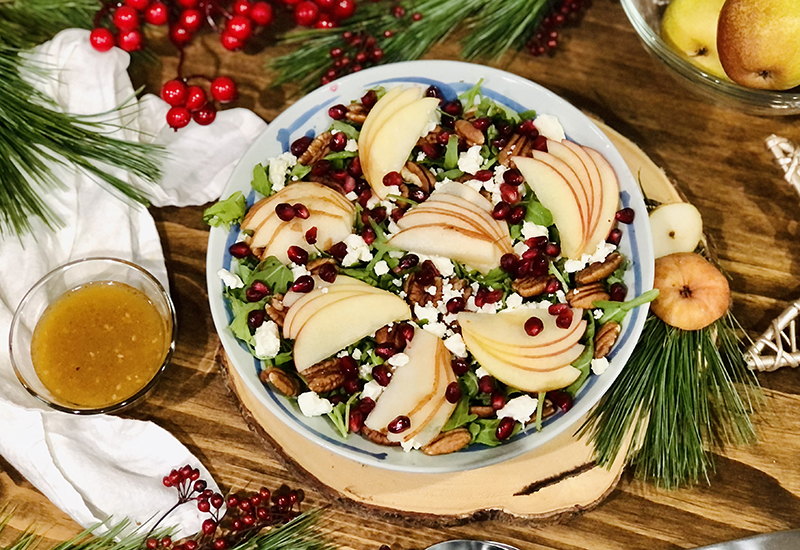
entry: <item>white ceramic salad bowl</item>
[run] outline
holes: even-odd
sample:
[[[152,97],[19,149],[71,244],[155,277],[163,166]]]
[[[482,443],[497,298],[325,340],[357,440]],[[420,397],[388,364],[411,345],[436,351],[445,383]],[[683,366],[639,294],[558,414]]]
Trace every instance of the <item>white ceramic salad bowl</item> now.
[[[355,100],[372,88],[408,84],[439,87],[449,99],[471,88],[482,78],[482,94],[519,112],[535,109],[537,113],[557,115],[569,139],[597,150],[604,155],[616,172],[620,186],[620,207],[630,207],[637,213],[634,222],[626,227],[619,249],[631,262],[623,280],[629,289],[629,299],[652,288],[654,262],[647,212],[637,183],[617,151],[601,130],[576,108],[546,89],[521,77],[489,67],[452,61],[417,61],[377,67],[347,76],[313,92],[298,101],[274,120],[238,163],[223,193],[223,199],[240,190],[252,205],[254,194],[251,185],[253,167],[285,152],[294,140],[304,135],[315,135],[327,130],[331,121],[327,113],[330,106]],[[230,231],[214,227],[210,233],[207,261],[207,281],[212,316],[231,366],[263,405],[286,424],[287,429],[294,430],[328,450],[364,464],[392,470],[420,473],[442,473],[482,467],[510,459],[538,448],[561,434],[579,427],[578,421],[593,407],[616,379],[638,340],[647,314],[647,306],[636,308],[628,314],[614,349],[609,356],[609,368],[601,375],[591,376],[576,397],[572,409],[545,419],[539,432],[532,425],[495,448],[475,445],[448,455],[428,456],[419,451],[405,452],[402,448],[381,446],[355,435],[342,440],[325,417],[305,417],[294,401],[279,394],[259,381],[260,363],[227,329],[232,314],[223,297],[223,284],[217,275],[218,269],[231,267],[231,256],[227,248],[237,239],[239,228],[235,226]]]

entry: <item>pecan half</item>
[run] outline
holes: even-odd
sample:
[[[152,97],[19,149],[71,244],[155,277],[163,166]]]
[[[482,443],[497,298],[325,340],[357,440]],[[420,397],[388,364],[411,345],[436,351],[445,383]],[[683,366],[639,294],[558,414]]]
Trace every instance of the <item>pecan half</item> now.
[[[298,163],[307,166],[311,166],[320,160],[330,152],[330,145],[332,137],[332,133],[327,131],[315,137],[306,150],[297,160]]]
[[[432,284],[423,284],[419,282],[417,273],[413,273],[407,278],[404,289],[407,295],[407,300],[413,305],[419,305],[423,306],[431,303],[437,305],[442,298],[443,279],[440,274],[435,275]],[[427,291],[433,287],[434,293]],[[430,264],[430,259],[425,261]]]
[[[428,192],[432,189],[436,182],[436,178],[430,170],[412,161],[408,161],[401,170],[401,175],[405,181],[407,181]]]
[[[379,445],[390,446],[398,446],[401,444],[398,442],[393,442],[388,439],[387,435],[379,431],[370,429],[366,426],[362,426],[361,430],[361,434],[369,440]]]
[[[272,297],[270,302],[265,305],[265,310],[268,315],[279,327],[283,327],[286,314],[286,309],[282,301],[284,296],[279,294]]]
[[[534,276],[530,275],[519,279],[515,279],[512,283],[512,289],[522,297],[527,298],[537,296],[545,292],[547,286],[550,280],[550,275]]]
[[[460,119],[455,121],[454,127],[457,134],[466,141],[467,145],[471,146],[478,145],[483,145],[485,142],[485,137],[482,131],[478,130],[473,124],[463,119]]]
[[[364,105],[360,103],[351,103],[347,108],[346,117],[348,121],[358,124],[362,124],[366,119],[368,113],[368,109]]]
[[[469,413],[477,416],[480,418],[490,418],[495,416],[495,410],[490,406],[471,406],[469,409]]]
[[[592,308],[593,302],[601,300],[607,300],[611,297],[605,290],[603,283],[599,282],[595,282],[588,285],[577,287],[569,291],[566,297],[571,307],[576,308],[588,309]]]
[[[471,433],[465,428],[459,428],[442,433],[432,441],[422,448],[423,453],[430,456],[449,454],[457,451],[465,447],[471,440]]]
[[[529,140],[527,137],[514,133],[509,139],[508,143],[499,151],[497,162],[509,168],[510,165],[510,158],[519,155],[526,145]]]
[[[613,252],[606,257],[604,261],[600,262],[595,262],[586,267],[578,272],[575,277],[576,284],[584,285],[603,280],[612,274],[622,265],[624,258],[619,252]]]
[[[300,381],[295,377],[289,373],[277,367],[271,367],[264,370],[260,373],[260,379],[262,383],[269,383],[280,393],[287,396],[298,396],[300,389]]]
[[[611,321],[604,324],[597,332],[594,339],[594,343],[595,347],[594,352],[594,358],[597,359],[605,357],[610,351],[615,343],[621,331],[621,326],[617,322]]]
[[[305,370],[302,374],[309,388],[316,393],[323,393],[328,392],[340,387],[345,382],[345,376],[341,369],[338,359],[328,359],[313,366]]]

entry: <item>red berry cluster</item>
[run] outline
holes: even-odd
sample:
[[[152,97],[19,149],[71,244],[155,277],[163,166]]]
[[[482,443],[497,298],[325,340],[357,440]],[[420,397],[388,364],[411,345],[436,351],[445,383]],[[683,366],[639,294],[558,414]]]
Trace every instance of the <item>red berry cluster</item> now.
[[[591,0],[562,0],[560,4],[555,6],[552,13],[541,20],[535,32],[526,45],[529,52],[536,57],[549,53],[553,53],[557,48],[560,35],[557,29],[568,23],[572,24],[577,22],[591,5]]]
[[[343,21],[349,18],[355,13],[357,7],[356,0],[281,0],[284,4],[292,9],[295,23],[298,25],[323,29],[328,28],[335,28]]]
[[[171,106],[166,117],[169,126],[176,130],[186,126],[193,118],[199,125],[207,125],[213,122],[216,116],[217,110],[215,106],[209,102],[205,91],[202,87],[195,85],[188,85],[183,79],[175,79],[167,82],[163,85],[160,94],[162,99]],[[211,80],[210,93],[213,100],[223,104],[233,101],[237,96],[237,89],[233,80],[225,76],[221,76]]]
[[[146,537],[146,550],[226,550],[248,539],[267,527],[288,522],[299,515],[299,505],[304,499],[303,490],[293,490],[284,485],[273,493],[265,487],[255,492],[242,492],[225,497],[207,488],[207,482],[199,478],[199,470],[187,465],[171,472],[163,478],[163,486],[178,489],[178,503],[158,521],[149,533],[152,533],[174,508],[189,501],[195,501],[198,510],[211,516],[203,521],[200,533],[194,537],[175,543],[168,537],[158,538],[150,536]],[[227,505],[227,509],[223,511],[223,505]]]

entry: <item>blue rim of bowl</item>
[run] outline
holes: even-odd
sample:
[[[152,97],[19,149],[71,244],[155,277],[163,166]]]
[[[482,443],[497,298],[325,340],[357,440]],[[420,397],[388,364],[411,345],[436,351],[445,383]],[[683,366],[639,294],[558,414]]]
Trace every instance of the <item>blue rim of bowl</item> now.
[[[284,152],[289,149],[290,137],[296,138],[311,132],[309,122],[335,104],[350,101],[352,97],[342,98],[335,94],[341,85],[353,83],[363,90],[384,84],[397,83],[439,85],[447,95],[454,95],[472,87],[478,79],[443,82],[431,77],[415,75],[409,77],[402,69],[419,68],[418,73],[436,74],[435,67],[440,64],[460,68],[461,74],[469,75],[471,71],[483,76],[495,76],[516,86],[527,86],[539,94],[547,95],[565,109],[570,109],[582,119],[582,123],[593,130],[607,146],[602,154],[614,156],[615,171],[624,170],[619,176],[620,182],[627,177],[637,195],[633,196],[627,191],[621,191],[620,197],[623,207],[634,206],[646,217],[643,200],[633,177],[619,154],[602,131],[576,108],[552,92],[525,78],[493,68],[456,61],[412,61],[391,65],[400,75],[377,78],[387,66],[381,66],[348,76],[308,94],[303,100],[312,106],[302,113],[293,116],[297,103],[279,115],[265,132],[273,134]],[[432,460],[429,466],[394,464],[386,460],[398,448],[388,448],[375,445],[372,451],[353,446],[338,438],[332,428],[326,434],[298,420],[296,405],[290,405],[287,398],[262,385],[256,377],[249,377],[243,372],[242,379],[250,391],[276,416],[311,440],[338,454],[366,464],[388,469],[421,473],[437,473],[456,470],[432,462],[443,457],[425,457]],[[620,366],[601,376],[590,376],[575,401],[573,408],[565,413],[560,412],[545,420],[542,431],[524,430],[498,448],[474,445],[456,454],[467,455],[489,451],[490,457],[456,468],[462,470],[483,467],[515,457],[532,450],[523,445],[530,437],[536,440],[534,447],[540,447],[577,422],[595,404],[579,398],[600,383],[604,393],[619,373]],[[645,234],[638,236],[634,224],[625,231],[631,245],[631,268],[634,279],[634,294],[638,295],[652,288],[652,264],[644,267],[638,254],[650,239],[649,228],[645,223],[638,227]],[[212,296],[221,293],[221,283],[216,275],[216,269],[207,269],[207,280],[213,320],[226,351],[231,351],[233,346],[248,353],[246,346],[234,338],[226,328],[232,315],[228,304],[223,301],[223,310],[218,309]],[[620,351],[640,334],[649,306],[642,306],[631,312],[625,322],[623,332],[608,359],[626,362],[632,350],[632,344],[621,357]],[[230,269],[231,258],[228,248],[237,238],[239,227],[234,225],[224,236],[221,264],[214,238],[225,230],[213,227],[210,232],[207,264]],[[484,94],[521,112],[537,106],[522,105],[491,88],[483,87]],[[261,367],[261,362],[254,358],[246,367],[257,373]],[[545,429],[555,422],[566,423],[565,428],[558,431]],[[223,196],[230,194],[235,179],[235,172],[223,192]],[[246,368],[231,357],[231,363],[235,369]],[[248,204],[252,204],[254,194],[251,189],[247,194]],[[260,137],[251,147],[251,151],[259,146]],[[497,453],[496,449],[505,449],[506,453]],[[242,159],[247,159],[249,150]]]
[[[704,71],[700,68],[690,63],[669,47],[647,22],[631,0],[622,0],[621,4],[625,13],[638,35],[651,51],[669,67],[685,79],[695,84],[703,84],[708,86],[708,90],[720,94],[723,98],[743,103],[763,113],[775,115],[785,114],[790,115],[800,112],[800,92],[765,90],[745,87],[719,78]]]
[[[160,282],[149,272],[140,266],[129,261],[111,257],[91,257],[68,262],[53,269],[36,282],[28,291],[19,304],[12,319],[8,342],[10,358],[15,375],[28,393],[52,409],[62,412],[79,415],[90,415],[111,413],[129,407],[137,402],[146,395],[156,384],[171,360],[176,346],[176,335],[177,323],[176,312],[171,297]],[[18,369],[14,359],[12,340],[14,329],[19,323],[19,314],[35,291],[43,285],[51,278],[65,269],[79,264],[100,261],[122,264],[134,269],[143,275],[155,285],[165,299],[168,306],[171,324],[170,345],[160,367],[145,386],[131,396],[120,402],[97,408],[74,408],[51,401],[41,395],[29,385],[25,378]]]

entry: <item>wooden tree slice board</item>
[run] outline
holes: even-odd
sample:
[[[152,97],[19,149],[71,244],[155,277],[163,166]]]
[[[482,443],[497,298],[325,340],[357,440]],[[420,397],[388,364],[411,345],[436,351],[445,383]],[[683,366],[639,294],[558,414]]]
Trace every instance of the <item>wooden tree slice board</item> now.
[[[241,412],[249,425],[279,456],[289,469],[303,477],[331,499],[353,510],[409,520],[418,523],[441,525],[491,517],[523,518],[534,523],[551,523],[595,507],[614,490],[624,468],[624,451],[609,469],[600,467],[593,462],[591,445],[568,432],[541,448],[512,460],[480,469],[441,474],[410,474],[364,465],[326,450],[288,428],[261,403],[245,385],[235,369],[230,368],[221,347],[218,360],[231,388],[239,400]],[[661,202],[676,202],[682,199],[662,171],[634,144],[613,130],[598,122],[620,152],[648,196]]]

